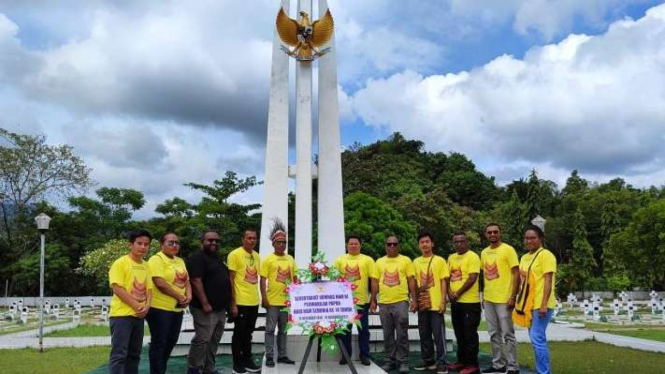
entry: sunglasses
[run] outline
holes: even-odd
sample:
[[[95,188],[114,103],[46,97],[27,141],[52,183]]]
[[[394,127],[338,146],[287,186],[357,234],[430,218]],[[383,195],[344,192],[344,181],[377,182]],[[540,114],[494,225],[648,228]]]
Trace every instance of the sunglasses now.
[[[399,243],[393,242],[390,242],[386,243],[386,246],[391,247],[395,247],[399,245]]]
[[[166,245],[171,247],[175,246],[179,246],[180,244],[180,242],[176,240],[169,240],[165,242]]]

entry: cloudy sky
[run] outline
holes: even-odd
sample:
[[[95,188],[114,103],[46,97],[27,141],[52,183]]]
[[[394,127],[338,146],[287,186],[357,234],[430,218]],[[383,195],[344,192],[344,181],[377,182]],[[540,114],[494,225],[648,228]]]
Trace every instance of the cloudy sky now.
[[[428,151],[462,152],[501,184],[525,176],[535,167],[541,176],[562,184],[574,168],[586,179],[602,182],[619,176],[636,186],[665,185],[665,5],[651,0],[420,0],[329,0],[335,18],[343,144],[370,143],[397,131],[425,142]],[[0,126],[19,133],[44,133],[53,144],[70,143],[90,167],[99,186],[136,188],[144,192],[149,202],[138,216],[151,217],[155,205],[176,195],[195,201],[199,197],[181,184],[188,182],[210,183],[231,169],[244,176],[263,174],[271,45],[279,0],[141,0],[0,0]],[[263,190],[259,187],[235,199],[242,202],[260,201]]]

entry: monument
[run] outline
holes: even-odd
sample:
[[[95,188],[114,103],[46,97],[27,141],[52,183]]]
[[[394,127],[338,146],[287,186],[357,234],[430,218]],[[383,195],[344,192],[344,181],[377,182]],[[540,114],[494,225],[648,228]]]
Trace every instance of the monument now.
[[[261,232],[269,232],[273,219],[278,218],[283,222],[288,223],[288,206],[289,178],[295,178],[295,261],[300,269],[310,262],[313,246],[313,180],[318,178],[317,211],[318,222],[317,249],[326,253],[327,258],[332,260],[345,252],[344,214],[343,207],[337,75],[334,45],[334,23],[326,0],[318,0],[319,19],[311,22],[312,0],[297,0],[298,19],[289,18],[289,0],[282,0],[280,9],[277,15],[276,28],[273,44],[267,130],[266,157]],[[296,83],[295,94],[296,164],[289,165],[289,61],[294,61]],[[318,118],[318,165],[313,164],[313,148],[312,137],[314,118]],[[314,116],[313,77],[314,64],[318,64],[318,116]],[[270,248],[271,244],[267,235],[261,235],[261,248]]]

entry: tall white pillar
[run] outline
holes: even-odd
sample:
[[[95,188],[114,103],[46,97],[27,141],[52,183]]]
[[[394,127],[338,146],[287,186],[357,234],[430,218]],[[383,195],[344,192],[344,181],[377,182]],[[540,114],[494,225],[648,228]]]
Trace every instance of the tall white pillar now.
[[[289,57],[280,50],[281,44],[279,36],[275,31],[273,45],[271,78],[269,99],[267,133],[264,187],[264,199],[262,209],[262,215],[260,245],[261,254],[265,255],[272,252],[272,244],[268,236],[271,228],[273,218],[278,217],[288,228],[288,172],[289,130]],[[288,14],[290,0],[282,0],[281,5]]]
[[[345,242],[341,158],[338,93],[338,88],[335,50],[334,45],[335,40],[334,35],[329,44],[332,50],[319,58],[318,85],[318,107],[319,121],[318,144],[318,239],[317,248],[326,253],[326,257],[330,263],[345,252]],[[328,8],[327,0],[319,0],[319,19],[322,18]]]
[[[312,62],[301,61],[296,63],[296,179],[295,256],[296,265],[300,268],[305,268],[310,261],[312,253],[312,145]],[[298,0],[298,11],[304,11],[311,15],[312,5],[312,0]]]

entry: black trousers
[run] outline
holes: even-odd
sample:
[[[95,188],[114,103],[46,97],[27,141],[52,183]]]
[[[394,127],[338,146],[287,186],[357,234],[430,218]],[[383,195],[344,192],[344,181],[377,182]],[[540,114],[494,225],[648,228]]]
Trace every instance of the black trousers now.
[[[478,334],[478,328],[481,316],[481,308],[480,303],[465,303],[453,302],[451,305],[451,318],[456,339],[458,343],[457,358],[459,363],[469,366],[478,366],[479,341]]]
[[[234,365],[240,365],[244,366],[246,362],[252,358],[251,348],[252,340],[252,335],[255,329],[255,326],[258,315],[258,306],[242,306],[238,305],[238,314],[234,320],[234,327],[232,339],[232,352]]]

